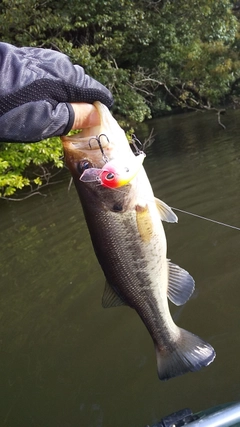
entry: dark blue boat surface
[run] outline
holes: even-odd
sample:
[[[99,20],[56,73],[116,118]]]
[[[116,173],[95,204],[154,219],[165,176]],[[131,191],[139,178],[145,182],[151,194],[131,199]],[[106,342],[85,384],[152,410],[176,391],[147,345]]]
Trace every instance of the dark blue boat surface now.
[[[187,408],[174,413],[169,415],[165,417],[158,423],[151,426],[152,427],[180,427],[184,426],[193,427],[234,427],[240,426],[240,402],[235,402],[217,406],[198,413],[193,414],[191,410]]]

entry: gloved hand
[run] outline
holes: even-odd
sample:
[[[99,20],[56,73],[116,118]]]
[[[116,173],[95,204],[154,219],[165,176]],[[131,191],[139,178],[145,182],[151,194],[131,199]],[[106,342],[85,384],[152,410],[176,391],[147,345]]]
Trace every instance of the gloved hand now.
[[[112,96],[109,90],[97,81],[85,74],[84,69],[77,65],[73,65],[67,56],[54,50],[26,47],[18,48],[6,43],[0,43],[0,142],[33,142],[54,136],[67,134],[72,128],[76,129],[79,124],[88,122],[81,119],[81,110],[83,115],[92,114],[92,121],[96,120],[93,106],[87,106],[79,103],[92,103],[98,100],[110,108],[113,102]]]

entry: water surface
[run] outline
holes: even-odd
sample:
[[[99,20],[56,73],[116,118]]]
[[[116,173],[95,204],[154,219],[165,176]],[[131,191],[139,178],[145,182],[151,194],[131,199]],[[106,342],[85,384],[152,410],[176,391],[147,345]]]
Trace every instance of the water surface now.
[[[193,298],[181,308],[171,307],[171,311],[178,325],[199,335],[215,347],[217,355],[216,360],[208,367],[197,373],[188,374],[163,383],[158,380],[154,350],[150,336],[135,312],[127,307],[104,309],[100,305],[105,281],[94,254],[76,191],[73,187],[68,191],[69,173],[64,171],[61,183],[46,190],[47,197],[34,197],[22,202],[0,202],[0,261],[1,273],[0,290],[1,294],[0,307],[0,425],[12,427],[141,427],[152,424],[172,412],[188,406],[195,412],[218,404],[240,399],[240,375],[239,371],[240,345],[239,281],[240,277],[240,235],[238,231],[179,213],[179,224],[165,224],[168,243],[168,255],[173,261],[189,271],[196,281],[196,290]],[[240,111],[234,111],[224,116],[225,131],[218,125],[216,115],[196,113],[169,117],[146,122],[139,128],[137,135],[142,141],[154,127],[155,141],[148,149],[144,164],[156,195],[173,207],[186,210],[240,227],[240,202],[239,191],[240,169]]]

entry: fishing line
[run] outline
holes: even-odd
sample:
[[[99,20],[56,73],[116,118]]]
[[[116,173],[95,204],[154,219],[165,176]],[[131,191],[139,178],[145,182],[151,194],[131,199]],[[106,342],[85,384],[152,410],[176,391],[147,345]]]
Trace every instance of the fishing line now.
[[[179,208],[172,207],[170,208],[176,211],[190,215],[195,217],[201,219],[214,223],[220,225],[233,229],[240,231],[240,228],[229,224],[224,223],[219,221],[195,214],[194,213],[179,209]],[[113,189],[113,190],[121,192],[126,194],[128,193],[124,191],[121,189]],[[145,197],[144,200],[146,200]]]
[[[231,228],[236,230],[240,231],[240,228],[235,226],[231,225],[221,222],[215,220],[202,216],[192,213],[187,211],[172,207],[172,209],[180,212],[183,213],[196,217],[201,219],[206,220],[210,222],[216,223],[216,224]]]
[[[73,181],[73,179],[71,176],[68,187],[68,193],[70,191]]]
[[[197,218],[205,220],[216,224],[230,228],[236,230],[240,231],[240,227],[235,226],[228,224],[212,219],[190,212],[180,209],[179,208],[171,207],[171,209],[172,209],[179,212],[184,213],[188,215],[193,216]],[[119,192],[123,194],[127,194],[127,192],[122,189],[116,188],[112,188],[113,191],[115,191]],[[68,187],[68,191],[69,191],[72,184],[73,179],[71,177],[70,182]],[[98,182],[96,184],[97,186],[101,186],[102,184]],[[107,187],[105,188],[109,188],[111,187]]]

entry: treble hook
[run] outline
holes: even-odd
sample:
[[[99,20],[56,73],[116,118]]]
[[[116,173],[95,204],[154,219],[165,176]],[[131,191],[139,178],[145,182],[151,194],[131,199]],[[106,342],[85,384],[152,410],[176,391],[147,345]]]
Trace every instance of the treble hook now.
[[[141,147],[142,145],[142,144],[138,138],[137,138],[135,134],[132,134],[132,138],[131,142],[136,151],[136,153],[134,154],[138,155],[142,153],[142,152],[137,146],[137,142]]]
[[[95,137],[90,138],[90,139],[88,143],[91,149],[91,140],[96,140],[98,144],[102,154],[102,157],[105,163],[107,163],[109,160],[107,156],[105,155],[101,142],[101,137],[104,136],[107,140],[108,144],[109,143],[109,139],[106,134],[105,134],[101,133],[103,134],[98,135]]]

